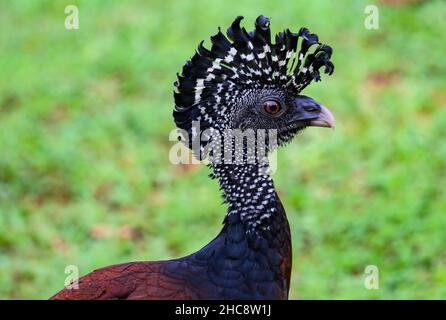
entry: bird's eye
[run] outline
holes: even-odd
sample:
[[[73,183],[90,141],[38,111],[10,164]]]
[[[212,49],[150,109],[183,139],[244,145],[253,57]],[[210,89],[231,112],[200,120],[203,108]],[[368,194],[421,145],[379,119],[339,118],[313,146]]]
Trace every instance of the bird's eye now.
[[[264,110],[267,114],[276,116],[280,114],[282,110],[282,106],[278,101],[274,100],[268,100],[264,102],[263,107]]]

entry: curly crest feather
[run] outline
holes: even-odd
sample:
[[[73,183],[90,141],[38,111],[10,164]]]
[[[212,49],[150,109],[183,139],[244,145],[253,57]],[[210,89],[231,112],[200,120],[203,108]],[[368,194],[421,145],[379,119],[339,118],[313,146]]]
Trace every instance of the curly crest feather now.
[[[309,32],[307,28],[302,28],[295,34],[288,29],[275,35],[275,43],[271,43],[271,33],[269,25],[269,19],[261,15],[256,19],[254,31],[248,32],[240,24],[243,17],[239,15],[227,30],[227,39],[219,29],[217,34],[211,37],[211,50],[205,48],[202,41],[199,45],[196,53],[184,66],[175,85],[178,91],[174,93],[175,102],[174,119],[178,128],[186,130],[191,134],[192,121],[200,121],[201,128],[220,128],[224,127],[224,121],[217,121],[229,116],[229,111],[240,102],[240,95],[246,90],[250,90],[270,88],[280,88],[292,94],[298,94],[314,80],[320,81],[320,68],[324,66],[324,73],[332,74],[334,67],[330,60],[332,52],[331,46],[319,43],[318,36]],[[310,47],[317,45],[314,51],[310,53]],[[301,38],[299,50],[297,44]]]

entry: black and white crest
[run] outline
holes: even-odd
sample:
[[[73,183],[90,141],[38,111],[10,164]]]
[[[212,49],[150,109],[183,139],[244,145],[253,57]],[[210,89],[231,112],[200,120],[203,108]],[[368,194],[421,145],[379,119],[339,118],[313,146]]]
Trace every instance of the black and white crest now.
[[[193,121],[199,121],[201,130],[209,128],[222,129],[227,125],[232,109],[237,108],[243,98],[244,93],[254,90],[273,88],[283,90],[291,94],[298,94],[314,80],[320,81],[320,68],[324,66],[324,73],[332,74],[334,67],[330,60],[332,51],[330,46],[319,43],[317,35],[310,33],[308,29],[302,28],[295,34],[288,29],[275,35],[275,43],[272,43],[268,17],[260,16],[256,19],[255,28],[252,32],[248,32],[239,24],[244,17],[238,16],[227,31],[228,38],[220,31],[210,39],[212,44],[210,51],[203,46],[203,41],[199,44],[196,54],[184,66],[181,74],[175,84],[178,92],[174,92],[175,108],[173,115],[178,128],[185,130],[191,135],[195,134],[191,127]]]

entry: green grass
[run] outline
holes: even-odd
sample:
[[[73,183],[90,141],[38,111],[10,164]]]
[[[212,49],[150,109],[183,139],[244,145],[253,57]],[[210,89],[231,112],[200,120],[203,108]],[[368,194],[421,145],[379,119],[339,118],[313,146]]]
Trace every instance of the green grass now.
[[[80,30],[67,32],[64,27],[66,1],[14,1],[0,4],[0,262],[0,298],[47,298],[64,286],[65,265],[78,265],[81,275],[101,266],[136,260],[166,259],[187,254],[199,249],[218,233],[225,212],[216,182],[207,179],[208,169],[202,165],[190,168],[170,165],[168,133],[175,127],[171,116],[173,105],[172,90],[176,72],[193,53],[198,42],[214,34],[218,25],[225,29],[236,15],[245,15],[245,26],[251,28],[255,17],[261,13],[271,17],[273,32],[289,27],[293,30],[306,26],[334,48],[335,74],[310,87],[305,93],[330,107],[338,121],[336,130],[309,129],[292,144],[279,152],[278,171],[274,177],[289,217],[293,239],[293,268],[291,298],[366,299],[446,298],[446,114],[446,44],[444,40],[446,2],[425,0],[422,4],[390,6],[380,3],[380,30],[367,30],[363,27],[365,7],[370,1],[212,1],[74,1],[80,10]],[[364,267],[375,264],[380,269],[380,290],[364,289]]]

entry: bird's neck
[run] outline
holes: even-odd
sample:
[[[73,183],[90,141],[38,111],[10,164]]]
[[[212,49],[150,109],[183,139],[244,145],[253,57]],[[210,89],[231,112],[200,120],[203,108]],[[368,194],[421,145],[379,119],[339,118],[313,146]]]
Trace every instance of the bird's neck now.
[[[243,231],[247,239],[256,241],[262,239],[268,242],[268,246],[271,250],[277,247],[291,247],[291,241],[288,221],[285,212],[278,196],[275,190],[273,182],[269,172],[269,166],[266,161],[262,164],[221,164],[213,166],[214,175],[219,181],[225,200],[228,204],[228,209],[224,224],[224,231],[231,232],[232,230]]]
[[[273,182],[269,172],[269,168],[268,164],[221,164],[213,166],[214,176],[219,180],[225,201],[229,204],[226,220],[230,219],[233,216],[237,216],[243,226],[246,233],[253,233],[262,234],[270,229],[274,217],[278,214],[276,206],[279,201],[278,197],[275,191]]]
[[[222,231],[216,240],[223,247],[222,254],[227,259],[234,259],[247,262],[255,261],[256,268],[246,267],[247,276],[258,285],[260,280],[267,287],[270,280],[274,285],[276,294],[270,297],[286,298],[288,294],[291,269],[291,241],[289,225],[284,210],[276,192],[271,177],[268,173],[268,165],[246,164],[241,165],[223,164],[213,167],[215,177],[219,179],[221,187],[224,193],[225,200],[229,206]]]

